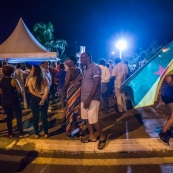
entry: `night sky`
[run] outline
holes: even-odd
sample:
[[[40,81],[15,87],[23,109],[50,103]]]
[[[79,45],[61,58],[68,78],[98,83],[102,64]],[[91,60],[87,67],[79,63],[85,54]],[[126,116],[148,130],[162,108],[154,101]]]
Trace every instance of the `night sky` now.
[[[92,53],[94,57],[99,58],[103,57],[107,58],[113,50],[117,51],[115,47],[115,43],[121,36],[128,40],[128,46],[129,50],[136,50],[140,48],[147,49],[153,40],[157,40],[162,44],[169,43],[173,38],[173,0],[60,0],[0,0],[0,45],[9,36],[15,27],[20,17],[22,17],[27,27],[32,31],[34,24],[38,22],[46,23],[50,22],[54,25],[55,31],[55,35],[57,39],[64,39],[68,42],[67,54],[74,54],[76,45],[79,49],[80,44],[86,46],[86,50]]]

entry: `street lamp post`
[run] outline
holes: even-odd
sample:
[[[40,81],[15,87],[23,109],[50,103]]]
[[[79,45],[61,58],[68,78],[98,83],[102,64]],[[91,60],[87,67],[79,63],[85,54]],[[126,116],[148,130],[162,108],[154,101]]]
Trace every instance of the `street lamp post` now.
[[[121,40],[118,41],[116,45],[116,46],[119,50],[119,54],[121,60],[122,57],[122,50],[126,49],[127,45],[126,41],[121,39]]]
[[[122,54],[122,49],[119,49],[119,54],[121,60]]]

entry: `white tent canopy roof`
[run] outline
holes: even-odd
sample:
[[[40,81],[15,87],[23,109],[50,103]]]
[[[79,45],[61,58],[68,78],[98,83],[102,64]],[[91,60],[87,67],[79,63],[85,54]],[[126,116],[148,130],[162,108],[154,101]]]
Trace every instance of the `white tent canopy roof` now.
[[[54,58],[58,57],[56,52],[50,52],[44,47],[39,43],[26,26],[21,17],[16,27],[12,33],[7,39],[7,40],[3,42],[0,46],[0,58],[28,58],[28,61],[31,57],[31,59],[35,58],[35,59]]]

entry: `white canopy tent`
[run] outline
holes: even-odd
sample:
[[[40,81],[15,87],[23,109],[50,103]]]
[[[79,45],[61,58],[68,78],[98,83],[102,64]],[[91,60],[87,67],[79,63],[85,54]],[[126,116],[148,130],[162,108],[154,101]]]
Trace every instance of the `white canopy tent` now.
[[[0,58],[3,59],[7,59],[9,63],[10,62],[18,62],[37,61],[47,61],[56,60],[57,56],[57,53],[55,52],[51,52],[49,51],[39,43],[26,26],[21,17],[16,27],[12,33],[7,39],[7,40],[3,42],[0,46]]]

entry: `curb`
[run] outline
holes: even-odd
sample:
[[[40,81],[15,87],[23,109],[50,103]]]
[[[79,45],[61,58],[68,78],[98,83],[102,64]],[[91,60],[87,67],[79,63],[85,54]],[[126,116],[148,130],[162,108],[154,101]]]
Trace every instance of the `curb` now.
[[[81,143],[80,140],[65,140],[45,139],[35,139],[23,138],[25,139],[15,140],[11,141],[11,140],[6,139],[6,143],[7,144],[2,147],[2,142],[3,144],[5,139],[0,142],[1,149],[6,150],[18,150],[27,151],[48,152],[69,152],[96,153],[109,153],[130,152],[139,152],[143,151],[147,152],[158,151],[172,151],[173,149],[169,147],[173,145],[173,139],[172,141],[170,140],[170,146],[168,146],[164,145],[158,138],[150,138],[130,139],[116,139],[112,140],[108,139],[105,147],[102,151],[97,149],[98,142]]]

